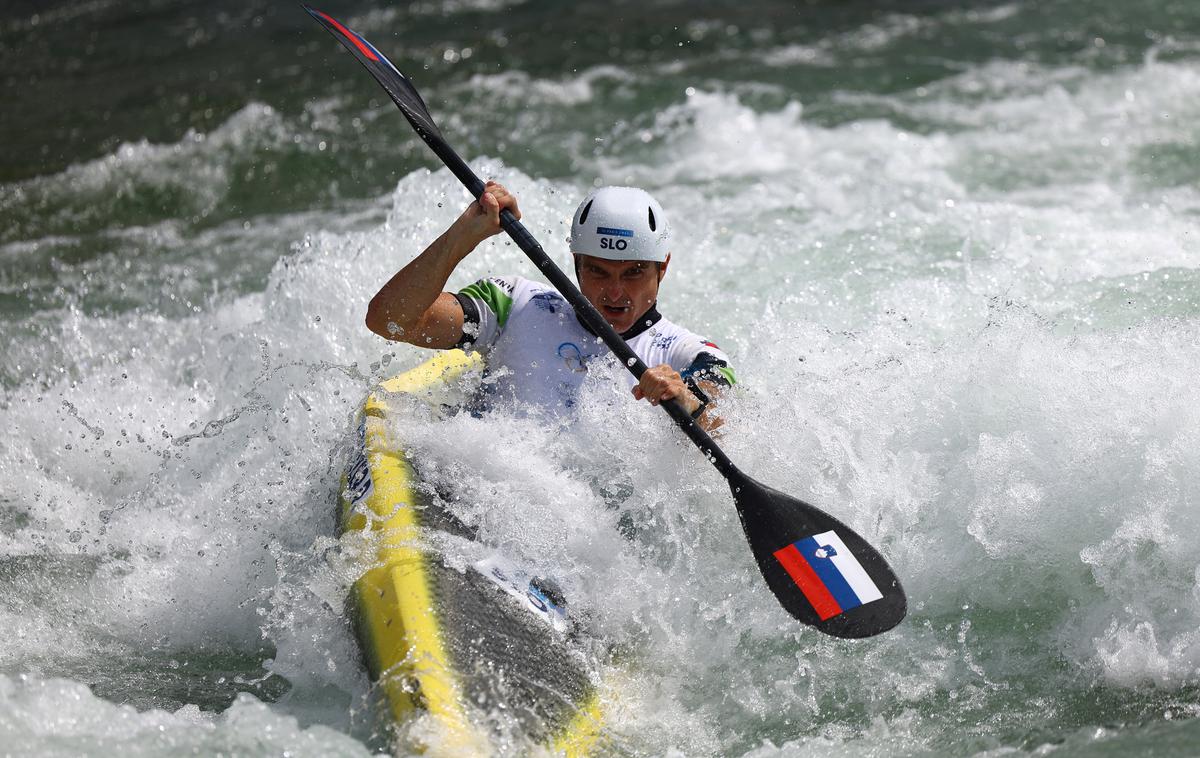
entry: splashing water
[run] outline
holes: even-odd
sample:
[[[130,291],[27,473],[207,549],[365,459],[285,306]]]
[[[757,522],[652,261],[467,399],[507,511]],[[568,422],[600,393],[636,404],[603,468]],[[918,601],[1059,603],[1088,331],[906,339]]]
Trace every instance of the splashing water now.
[[[564,24],[531,3],[463,2],[409,13],[365,9],[349,20],[414,72],[445,132],[479,170],[516,190],[528,226],[562,265],[573,207],[595,181],[645,185],[666,207],[678,236],[660,307],[673,319],[717,341],[733,358],[742,384],[720,400],[724,448],[749,474],[841,517],[886,554],[910,591],[910,618],[893,633],[859,643],[828,639],[791,621],[761,583],[723,482],[658,412],[627,397],[610,365],[593,370],[574,421],[549,423],[504,412],[438,420],[414,410],[390,430],[411,450],[428,482],[486,542],[559,579],[609,652],[605,667],[625,693],[612,714],[613,749],[628,754],[744,755],[1127,754],[1191,755],[1200,733],[1200,510],[1200,418],[1197,250],[1200,72],[1194,10],[1169,4],[1013,3],[875,12],[822,8],[820,17],[766,3],[677,21],[669,4],[628,10],[626,41],[584,39],[549,61],[511,15]],[[362,398],[376,381],[420,362],[422,351],[377,340],[361,326],[366,302],[379,285],[445,227],[466,202],[457,182],[424,154],[353,68],[314,28],[278,53],[303,73],[228,74],[226,105],[195,101],[173,135],[80,147],[52,169],[24,172],[8,157],[0,197],[0,601],[0,743],[20,754],[366,754],[389,749],[343,605],[358,571],[335,535],[333,513]],[[451,288],[495,272],[534,275],[518,249],[498,237],[462,263]],[[50,13],[0,29],[6,38],[54,39],[74,16]],[[173,106],[133,104],[113,122],[166,123]],[[201,50],[218,50],[220,35],[180,17]],[[209,64],[185,58],[174,71],[208,77]]]

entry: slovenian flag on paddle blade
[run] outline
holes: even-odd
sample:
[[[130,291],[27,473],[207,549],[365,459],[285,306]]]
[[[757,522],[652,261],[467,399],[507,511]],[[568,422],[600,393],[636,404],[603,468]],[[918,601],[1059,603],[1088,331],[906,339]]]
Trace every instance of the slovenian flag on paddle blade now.
[[[858,561],[833,530],[802,539],[776,551],[774,555],[807,598],[822,621],[859,606],[882,598],[882,594]]]

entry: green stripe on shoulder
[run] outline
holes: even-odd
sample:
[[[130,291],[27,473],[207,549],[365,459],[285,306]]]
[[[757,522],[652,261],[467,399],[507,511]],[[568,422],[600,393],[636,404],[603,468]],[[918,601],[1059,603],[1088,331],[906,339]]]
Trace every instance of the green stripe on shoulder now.
[[[488,280],[481,280],[462,289],[459,293],[480,300],[485,303],[496,316],[500,327],[504,327],[512,308],[513,302],[512,298],[494,283]]]
[[[730,366],[718,366],[714,368],[718,373],[726,379],[731,386],[738,384],[733,370]]]

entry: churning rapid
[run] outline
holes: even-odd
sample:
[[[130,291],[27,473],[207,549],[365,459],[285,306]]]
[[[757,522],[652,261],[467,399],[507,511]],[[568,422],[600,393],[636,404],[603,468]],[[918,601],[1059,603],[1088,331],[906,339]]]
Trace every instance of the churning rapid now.
[[[612,750],[629,755],[744,755],[1195,754],[1200,732],[1200,276],[1200,5],[1163,0],[706,4],[648,1],[573,7],[542,1],[457,0],[397,6],[346,1],[330,8],[412,74],[448,138],[478,171],[517,191],[528,227],[563,265],[571,211],[593,183],[644,185],[667,207],[677,237],[660,309],[729,352],[742,384],[722,401],[725,451],[754,477],[841,517],[887,556],[910,592],[910,616],[895,631],[863,642],[832,640],[792,621],[762,584],[722,481],[662,415],[597,374],[570,424],[503,413],[436,421],[416,411],[393,430],[483,539],[559,580],[610,652],[605,664],[623,685],[610,725]],[[296,6],[263,3],[157,4],[143,12],[107,0],[22,11],[0,25],[6,96],[0,181],[0,752],[28,755],[361,755],[390,749],[344,605],[361,570],[341,552],[332,517],[363,397],[376,382],[422,360],[421,350],[377,339],[362,324],[369,296],[452,220],[468,200],[361,69]],[[497,237],[468,258],[450,282],[456,289],[486,274],[537,275],[516,247]]]

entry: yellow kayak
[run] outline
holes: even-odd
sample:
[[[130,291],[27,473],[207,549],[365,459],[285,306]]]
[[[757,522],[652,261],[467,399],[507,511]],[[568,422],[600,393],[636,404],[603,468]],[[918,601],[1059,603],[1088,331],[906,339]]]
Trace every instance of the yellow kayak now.
[[[600,676],[569,638],[566,605],[552,584],[530,577],[499,556],[460,570],[446,565],[428,545],[438,531],[470,538],[462,525],[420,493],[415,472],[403,451],[388,443],[387,420],[402,393],[436,406],[448,396],[451,385],[481,364],[479,357],[454,350],[440,352],[432,359],[381,384],[366,400],[359,430],[360,447],[350,463],[340,505],[343,544],[359,551],[366,571],[352,589],[359,640],[372,678],[377,682],[398,725],[422,715],[408,737],[427,753],[453,756],[524,752],[523,746],[541,746],[557,754],[582,757],[598,750],[602,725]]]

